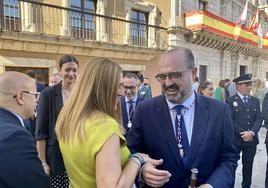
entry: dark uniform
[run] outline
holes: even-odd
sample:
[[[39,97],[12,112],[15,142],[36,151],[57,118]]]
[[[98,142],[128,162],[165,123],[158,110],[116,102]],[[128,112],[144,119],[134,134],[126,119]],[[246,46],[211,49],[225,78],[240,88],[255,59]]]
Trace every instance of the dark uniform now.
[[[250,188],[252,176],[252,169],[254,158],[255,157],[257,144],[259,143],[258,136],[258,132],[261,126],[262,121],[260,109],[259,105],[259,101],[257,98],[247,95],[247,101],[243,101],[237,92],[235,95],[228,98],[227,102],[231,112],[232,120],[233,125],[235,130],[235,141],[234,143],[239,153],[242,151],[242,163],[243,167],[242,169],[243,177],[242,188]],[[237,78],[233,80],[236,84],[247,83],[252,82],[251,78],[251,74],[247,74]],[[241,137],[240,133],[246,131],[250,131],[254,135],[252,141],[244,141]]]
[[[262,109],[262,114],[265,124],[264,124],[267,129],[268,129],[268,94],[267,92],[264,98]],[[265,184],[265,188],[268,188],[268,161],[267,159],[266,173]],[[267,157],[268,155],[268,130],[266,133],[266,137],[265,141],[266,147]]]

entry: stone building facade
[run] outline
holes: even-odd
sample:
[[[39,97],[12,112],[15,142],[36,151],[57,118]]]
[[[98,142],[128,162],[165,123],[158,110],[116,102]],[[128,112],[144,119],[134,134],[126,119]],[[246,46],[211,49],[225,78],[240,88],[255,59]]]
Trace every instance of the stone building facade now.
[[[212,80],[216,85],[219,80],[227,78],[231,79],[241,74],[252,72],[255,78],[268,79],[268,38],[264,37],[268,29],[267,22],[265,0],[261,1],[249,0],[248,7],[248,22],[240,31],[246,35],[234,40],[232,32],[247,0],[111,0],[5,0],[0,2],[0,72],[8,70],[25,71],[32,68],[38,72],[38,79],[46,83],[50,74],[57,72],[57,60],[64,54],[71,54],[77,56],[82,66],[92,58],[100,56],[110,58],[121,64],[125,72],[141,73],[148,77],[153,89],[153,94],[156,95],[160,93],[159,85],[155,79],[158,56],[166,50],[178,46],[190,47],[195,55],[199,78]],[[262,24],[262,48],[258,48],[258,36],[256,32],[249,31],[247,28],[257,9],[260,9],[259,20]],[[228,27],[228,31],[224,31]]]

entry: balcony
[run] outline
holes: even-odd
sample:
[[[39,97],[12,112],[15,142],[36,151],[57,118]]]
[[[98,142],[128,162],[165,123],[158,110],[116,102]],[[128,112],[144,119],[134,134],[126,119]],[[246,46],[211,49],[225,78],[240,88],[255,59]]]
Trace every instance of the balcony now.
[[[166,28],[152,25],[134,22],[127,20],[102,15],[91,12],[68,8],[37,2],[26,0],[17,0],[13,1],[4,1],[0,7],[0,28],[2,37],[8,35],[5,33],[18,33],[46,36],[55,37],[73,40],[78,40],[86,42],[99,42],[109,44],[125,46],[159,49],[166,49],[168,46]]]
[[[263,53],[267,53],[268,45],[268,38],[263,36],[260,38],[257,33],[245,27],[236,25],[236,24],[224,19],[209,12],[205,10],[201,11],[193,11],[186,14],[185,22],[186,28],[191,30],[193,34],[192,41],[190,42],[197,44],[209,47],[218,49],[227,50],[233,53],[241,53],[246,55],[255,56],[259,56]]]

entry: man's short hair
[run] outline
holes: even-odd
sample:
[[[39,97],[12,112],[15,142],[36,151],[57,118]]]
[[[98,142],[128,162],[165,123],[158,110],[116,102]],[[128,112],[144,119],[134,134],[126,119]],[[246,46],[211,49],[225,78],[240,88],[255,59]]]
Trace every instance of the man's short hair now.
[[[129,78],[130,79],[135,78],[133,79],[138,80],[138,78],[136,74],[132,73],[128,73],[123,77],[125,78]]]
[[[185,61],[187,68],[191,68],[191,69],[195,67],[195,60],[192,52],[189,48],[181,47],[177,47],[175,48],[170,50],[166,53],[172,53],[178,51],[183,51],[185,56]]]

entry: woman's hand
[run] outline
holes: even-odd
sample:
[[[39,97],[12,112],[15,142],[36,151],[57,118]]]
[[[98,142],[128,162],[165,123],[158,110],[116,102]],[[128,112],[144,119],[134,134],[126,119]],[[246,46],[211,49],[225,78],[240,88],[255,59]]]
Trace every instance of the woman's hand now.
[[[50,175],[50,168],[46,162],[42,162],[42,165],[45,172],[45,174]]]

